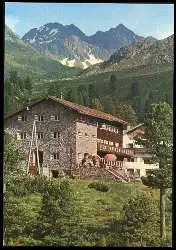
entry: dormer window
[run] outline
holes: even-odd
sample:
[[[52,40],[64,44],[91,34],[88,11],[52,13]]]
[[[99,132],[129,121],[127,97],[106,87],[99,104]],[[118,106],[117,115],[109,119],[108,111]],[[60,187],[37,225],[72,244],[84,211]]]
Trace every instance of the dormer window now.
[[[43,115],[34,115],[34,119],[37,121],[44,121],[44,119]]]

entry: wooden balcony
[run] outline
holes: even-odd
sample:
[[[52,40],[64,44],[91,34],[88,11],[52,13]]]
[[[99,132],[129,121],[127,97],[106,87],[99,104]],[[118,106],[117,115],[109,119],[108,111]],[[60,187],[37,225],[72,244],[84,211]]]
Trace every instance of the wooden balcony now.
[[[97,151],[103,151],[107,153],[114,153],[118,154],[117,153],[125,155],[134,156],[150,156],[148,152],[147,153],[146,149],[142,148],[128,148],[116,147],[108,145],[106,145],[102,143],[97,143]]]

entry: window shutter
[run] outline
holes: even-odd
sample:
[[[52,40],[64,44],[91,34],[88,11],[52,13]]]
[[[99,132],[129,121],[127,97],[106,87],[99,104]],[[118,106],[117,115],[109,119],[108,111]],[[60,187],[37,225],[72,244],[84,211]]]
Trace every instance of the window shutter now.
[[[21,121],[22,121],[22,116],[20,115],[18,115],[18,120]]]
[[[53,115],[51,115],[50,118],[51,120],[55,120],[55,116]]]
[[[38,121],[39,118],[38,115],[34,115],[34,120]]]

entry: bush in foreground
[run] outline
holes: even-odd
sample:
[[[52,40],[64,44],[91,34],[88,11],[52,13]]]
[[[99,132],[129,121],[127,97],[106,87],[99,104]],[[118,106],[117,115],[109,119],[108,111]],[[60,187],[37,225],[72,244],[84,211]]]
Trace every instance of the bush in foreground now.
[[[89,188],[93,188],[97,190],[98,191],[104,192],[108,192],[109,188],[109,186],[105,184],[97,182],[92,182],[94,183],[90,183],[88,186]]]

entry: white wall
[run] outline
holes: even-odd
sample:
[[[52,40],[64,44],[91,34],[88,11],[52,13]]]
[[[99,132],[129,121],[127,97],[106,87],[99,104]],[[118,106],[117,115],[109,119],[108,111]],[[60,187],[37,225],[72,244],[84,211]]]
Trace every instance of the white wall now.
[[[123,148],[128,148],[128,146],[126,146],[130,143],[133,143],[134,146],[132,147],[136,148],[140,148],[144,147],[141,145],[137,145],[135,142],[135,140],[128,138],[130,137],[126,134],[124,134],[123,137]]]
[[[159,165],[157,164],[144,164],[144,162],[125,162],[124,165],[125,170],[127,171],[127,169],[134,169],[135,172],[136,169],[140,169],[140,177],[142,176],[146,176],[146,170],[153,169],[158,169],[159,167]]]

